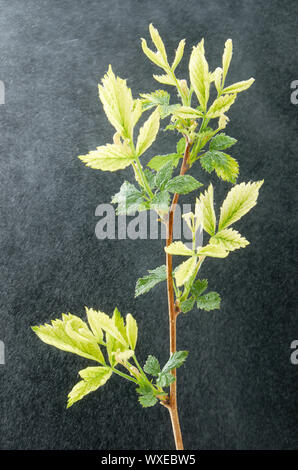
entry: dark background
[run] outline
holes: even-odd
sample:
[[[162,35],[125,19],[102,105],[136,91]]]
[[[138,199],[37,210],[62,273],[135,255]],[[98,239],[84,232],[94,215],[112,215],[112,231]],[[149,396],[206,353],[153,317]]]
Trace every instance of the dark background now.
[[[296,310],[295,260],[297,244],[295,219],[297,163],[297,107],[290,102],[290,83],[298,78],[297,59],[297,1],[144,1],[120,0],[2,1],[0,5],[0,79],[5,83],[5,105],[0,106],[1,204],[1,291],[0,338],[6,346],[6,365],[0,365],[0,445],[2,449],[174,449],[170,421],[166,410],[159,406],[144,410],[138,405],[134,387],[115,376],[105,386],[66,411],[66,396],[78,379],[77,371],[91,364],[87,360],[46,346],[31,331],[30,326],[48,321],[67,311],[84,316],[84,304],[111,313],[116,305],[122,313],[131,312],[138,320],[140,331],[137,351],[142,364],[149,353],[157,355],[163,363],[168,358],[168,335],[166,289],[163,283],[148,294],[134,299],[135,280],[163,262],[163,241],[98,240],[94,232],[96,223],[95,210],[98,204],[109,201],[125,179],[132,179],[131,168],[114,174],[87,169],[76,157],[112,140],[113,129],[106,119],[97,95],[97,84],[111,63],[116,74],[127,79],[135,97],[161,87],[151,76],[159,70],[141,53],[140,36],[149,39],[148,26],[151,21],[159,29],[171,58],[180,38],[187,38],[186,57],[180,65],[178,77],[187,76],[187,62],[192,46],[204,37],[207,57],[212,70],[220,64],[225,39],[233,38],[234,54],[227,83],[255,77],[255,84],[239,97],[229,113],[230,121],[227,132],[239,141],[232,153],[240,162],[240,181],[265,179],[257,207],[236,226],[251,243],[246,249],[233,253],[225,260],[212,260],[204,265],[202,275],[209,278],[210,287],[219,291],[223,299],[221,310],[212,312],[194,311],[178,320],[178,348],[191,350],[186,364],[179,372],[179,405],[186,449],[297,449],[297,367],[290,363],[290,344],[298,335]],[[174,150],[175,136],[163,132],[144,159]],[[219,206],[230,185],[213,179]],[[210,179],[196,166],[192,174],[205,183]],[[194,195],[184,200],[194,201]]]

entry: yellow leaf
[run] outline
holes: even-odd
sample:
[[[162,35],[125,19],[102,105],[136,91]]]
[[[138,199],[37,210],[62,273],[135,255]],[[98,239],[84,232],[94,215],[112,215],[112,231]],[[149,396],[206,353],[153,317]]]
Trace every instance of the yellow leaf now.
[[[210,243],[222,247],[224,250],[233,251],[237,249],[243,248],[250,243],[235,230],[228,228],[229,229],[224,229],[218,232],[210,239]]]
[[[234,102],[236,98],[236,94],[227,94],[216,99],[208,110],[207,115],[208,118],[214,118],[219,117],[223,114],[228,111],[231,106]]]
[[[51,325],[49,324],[33,327],[33,330],[42,341],[61,350],[73,353],[86,358],[105,364],[105,361],[101,351],[97,343],[97,338],[92,333],[85,322],[77,316],[69,314],[62,314],[62,320],[53,320]]]
[[[224,84],[225,80],[230,64],[232,57],[233,49],[232,40],[230,39],[228,39],[225,44],[224,53],[223,52],[222,63],[222,71],[223,69],[222,78],[222,87]]]
[[[169,246],[164,248],[167,253],[173,255],[188,256],[192,256],[193,254],[192,250],[191,250],[184,244],[180,241],[178,241],[171,243]]]
[[[207,110],[206,109],[209,96],[210,81],[208,64],[205,57],[204,44],[203,38],[200,43],[195,47],[193,49],[190,59],[189,66],[190,80],[198,99],[203,111]]]
[[[80,155],[78,158],[86,164],[86,166],[90,167],[94,169],[99,169],[103,171],[115,171],[121,169],[123,169],[132,163],[134,159],[134,157],[130,148],[127,144],[123,143],[124,144],[108,144],[104,146],[97,147],[97,150],[91,151],[85,155]]]
[[[187,118],[194,119],[194,120],[203,117],[203,114],[199,111],[195,109],[188,106],[180,106],[180,107],[173,111],[173,114],[178,117],[184,119],[189,119]]]
[[[145,39],[143,37],[141,40],[142,49],[145,55],[154,63],[158,66],[162,68],[163,68],[163,59],[160,53],[158,52],[153,52],[147,45],[147,43]]]
[[[149,30],[151,37],[151,38],[162,58],[163,58],[164,64],[165,66],[167,63],[167,56],[164,44],[161,38],[157,29],[151,24],[149,26]]]
[[[228,251],[227,251],[220,246],[207,244],[209,245],[203,246],[205,247],[198,248],[197,253],[198,255],[202,256],[206,256],[220,258],[224,258],[228,255]]]
[[[221,90],[221,86],[222,72],[222,68],[218,67],[217,67],[214,72],[214,78],[215,86],[218,92]]]
[[[185,39],[182,39],[179,43],[179,44],[176,51],[174,60],[172,66],[172,70],[174,71],[179,64],[183,56],[185,44]]]
[[[214,208],[214,204],[213,187],[211,183],[208,188],[205,192],[200,194],[200,198],[196,202],[196,213],[197,219],[201,222],[203,227],[205,231],[211,235],[215,233],[216,222],[216,218]]]
[[[134,101],[132,97],[131,91],[127,86],[125,80],[115,76],[110,65],[108,71],[102,80],[102,85],[98,85],[99,96],[104,108],[104,110],[109,120],[119,134],[124,138],[132,138],[133,124],[133,115]]]
[[[150,116],[141,128],[139,134],[137,141],[136,150],[138,156],[142,155],[152,144],[155,140],[159,129],[160,119],[160,114],[158,109],[155,110]]]
[[[176,83],[174,79],[167,74],[159,75],[154,74],[153,76],[155,80],[159,82],[160,83],[168,85],[176,86]]]
[[[103,332],[99,324],[98,319],[98,313],[94,309],[85,307],[86,311],[87,319],[92,331],[98,342],[101,342],[103,339]]]
[[[110,335],[124,346],[128,346],[126,339],[121,333],[121,332],[115,323],[113,319],[103,312],[99,311],[97,311],[97,318],[98,324],[104,331]]]
[[[238,93],[243,91],[247,89],[253,84],[255,80],[254,78],[250,78],[249,80],[242,81],[234,83],[234,84],[227,87],[223,89],[223,93]]]
[[[112,370],[108,367],[88,367],[78,372],[80,373],[78,374],[84,379],[75,385],[71,391],[68,396],[68,401],[67,408],[68,408],[88,394],[96,390],[101,386],[103,386],[112,375]]]
[[[115,358],[116,362],[125,362],[129,360],[134,354],[134,351],[132,350],[125,350],[123,351],[117,351],[113,353],[113,354]]]
[[[138,328],[136,320],[135,320],[131,314],[127,314],[126,319],[126,332],[130,348],[133,350],[135,350],[138,334]]]
[[[256,205],[260,187],[262,186],[264,180],[256,182],[242,183],[234,186],[229,192],[221,207],[219,225],[218,229],[221,231],[222,229],[226,228],[238,220],[249,211]]]
[[[195,271],[197,260],[196,256],[193,256],[178,266],[177,270],[175,271],[175,275],[176,283],[178,287],[184,284],[187,282]]]

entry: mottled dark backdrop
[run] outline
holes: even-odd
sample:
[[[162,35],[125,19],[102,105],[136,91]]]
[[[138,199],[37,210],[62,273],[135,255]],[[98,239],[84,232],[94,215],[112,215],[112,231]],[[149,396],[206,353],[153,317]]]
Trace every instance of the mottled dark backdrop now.
[[[151,76],[158,71],[142,53],[139,37],[148,37],[148,26],[151,21],[159,30],[169,51],[173,52],[181,38],[187,38],[186,54],[204,36],[206,52],[212,69],[219,64],[225,40],[231,36],[235,45],[229,83],[255,76],[255,84],[237,100],[230,113],[229,134],[240,141],[232,150],[240,163],[241,173],[239,181],[265,179],[258,206],[238,224],[239,230],[251,241],[251,245],[226,259],[209,261],[202,271],[223,297],[222,310],[213,312],[194,312],[178,320],[179,337],[178,348],[191,350],[186,365],[179,371],[179,403],[185,447],[191,449],[297,449],[297,401],[298,367],[290,363],[290,343],[298,337],[295,276],[295,257],[297,253],[297,226],[295,220],[297,173],[297,107],[290,100],[290,83],[298,78],[297,1],[214,1],[50,0],[1,1],[0,6],[0,78],[5,84],[5,105],[0,105],[1,217],[1,295],[0,336],[6,347],[6,365],[0,365],[0,444],[2,449],[173,449],[169,416],[161,406],[144,410],[138,405],[134,387],[115,376],[101,389],[66,411],[66,395],[78,379],[77,371],[91,362],[44,345],[30,330],[30,325],[49,321],[67,310],[82,316],[84,304],[110,313],[116,304],[123,313],[130,311],[136,316],[140,327],[138,354],[143,362],[150,352],[166,361],[168,354],[167,306],[165,285],[161,285],[150,294],[134,299],[135,280],[160,264],[164,246],[161,241],[99,241],[95,235],[95,209],[100,202],[108,202],[125,178],[131,178],[131,169],[115,173],[103,173],[86,168],[75,156],[110,141],[113,131],[104,114],[97,96],[97,85],[111,62],[117,75],[127,78],[135,96],[159,86]],[[146,158],[174,149],[174,137],[163,133]],[[218,204],[230,185],[217,182]],[[182,76],[188,72],[186,58],[179,69]],[[197,166],[194,175],[207,182]]]

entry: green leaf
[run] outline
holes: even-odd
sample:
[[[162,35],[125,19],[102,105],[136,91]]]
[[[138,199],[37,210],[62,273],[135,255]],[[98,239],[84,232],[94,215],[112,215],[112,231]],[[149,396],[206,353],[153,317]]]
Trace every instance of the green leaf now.
[[[62,320],[53,320],[51,326],[50,324],[46,324],[39,326],[32,327],[32,329],[42,341],[61,350],[73,353],[88,359],[94,360],[102,364],[106,364],[101,351],[97,343],[98,338],[93,335],[85,322],[75,315],[67,314],[62,314]]]
[[[219,225],[218,229],[221,230],[228,227],[235,222],[244,216],[248,212],[256,205],[260,187],[262,186],[264,180],[252,183],[242,183],[235,186],[230,190],[228,194],[221,207]]]
[[[175,377],[170,373],[172,372],[161,372],[158,377],[157,381],[156,382],[157,386],[164,388],[168,387],[175,381]]]
[[[138,137],[137,141],[136,150],[138,156],[142,155],[152,144],[155,140],[159,129],[160,118],[159,111],[156,109],[150,116],[141,128]]]
[[[191,298],[188,299],[182,302],[181,301],[180,308],[183,313],[186,313],[192,310],[195,302],[195,299],[191,297]]]
[[[155,184],[155,173],[148,169],[145,169],[144,172],[146,178],[150,187],[150,189],[154,189],[156,185]]]
[[[138,328],[136,320],[135,320],[131,314],[127,314],[126,319],[126,333],[128,340],[129,345],[132,350],[134,351],[136,346],[138,334]]]
[[[216,118],[228,111],[231,106],[234,102],[236,98],[236,94],[226,94],[228,95],[221,96],[215,100],[207,112],[207,118],[211,119],[212,118]]]
[[[159,362],[157,358],[151,355],[149,355],[144,366],[144,369],[145,373],[154,376],[158,376],[158,375],[160,372],[160,366]]]
[[[208,244],[206,246],[198,248],[197,253],[200,256],[207,256],[211,257],[224,258],[228,255],[228,251],[227,251],[221,247],[222,246]]]
[[[250,78],[249,80],[242,81],[235,83],[232,85],[223,89],[223,93],[238,93],[243,91],[247,89],[252,85],[255,80],[254,78]]]
[[[156,194],[155,194],[151,201],[150,206],[151,208],[159,213],[167,213],[169,209],[170,196],[168,192],[166,191],[162,191]]]
[[[154,287],[158,283],[166,280],[166,267],[167,266],[163,265],[158,267],[153,270],[148,270],[149,274],[149,275],[146,276],[137,280],[135,291],[135,297],[136,297],[145,293],[146,293]]]
[[[213,187],[211,183],[208,188],[205,192],[200,194],[200,198],[196,202],[196,207],[195,211],[198,219],[202,224],[205,231],[211,235],[215,233],[216,222],[216,218],[214,208],[214,204]]]
[[[228,181],[235,184],[239,171],[239,166],[237,161],[229,155],[219,151],[212,150],[205,153],[200,159],[201,165],[206,171],[210,173],[214,170],[216,171],[218,177],[225,181]]]
[[[189,66],[190,80],[198,99],[203,111],[207,110],[206,109],[209,96],[209,90],[210,86],[209,75],[209,69],[208,64],[205,57],[204,44],[203,38],[200,43],[195,47],[193,49],[190,59]]]
[[[238,249],[243,248],[250,243],[235,230],[228,228],[229,229],[224,229],[215,234],[210,240],[210,243],[221,247],[226,250],[231,251]]]
[[[158,90],[150,94],[141,94],[142,100],[143,109],[146,110],[150,109],[156,106],[160,114],[161,119],[163,119],[172,113],[176,109],[177,105],[169,105],[170,95],[164,90]]]
[[[162,370],[162,373],[166,373],[172,370],[180,367],[185,361],[189,353],[188,351],[176,351],[175,353],[171,355],[171,356],[165,365]]]
[[[71,407],[74,403],[80,400],[89,393],[94,391],[105,384],[112,374],[112,370],[108,367],[88,367],[78,372],[80,373],[78,374],[84,379],[75,385],[71,391],[68,396],[68,401],[67,408]]]
[[[199,142],[199,146],[201,150],[212,137],[216,131],[209,127],[207,127],[203,132],[199,132],[197,135],[196,143],[197,142]],[[196,156],[195,160],[196,160],[201,157],[200,156]]]
[[[191,288],[191,293],[195,299],[201,295],[207,288],[208,287],[208,283],[207,279],[199,280],[198,278],[193,284]]]
[[[172,193],[185,194],[187,194],[202,186],[203,184],[197,181],[196,179],[189,175],[179,175],[168,181],[165,187],[165,189]]]
[[[210,292],[201,296],[197,299],[197,307],[204,310],[208,311],[218,309],[220,308],[220,303],[221,299],[218,293],[214,292]]]
[[[237,140],[233,138],[228,136],[224,133],[220,133],[213,137],[213,138],[210,143],[210,150],[223,150],[230,147],[235,144]]]
[[[196,267],[197,261],[197,260],[196,256],[192,256],[186,261],[179,265],[175,271],[175,276],[177,287],[181,286],[187,282],[194,272]]]
[[[153,393],[149,393],[151,394],[140,395],[138,398],[139,401],[143,408],[150,407],[154,406],[158,401],[156,397],[155,397]]]
[[[176,146],[177,154],[182,156],[184,153],[186,145],[186,142],[184,137],[183,137],[178,141]]]
[[[188,256],[192,256],[193,255],[193,251],[186,246],[183,242],[179,241],[174,241],[176,242],[173,242],[168,246],[163,249],[169,254],[174,255]]]
[[[161,190],[165,189],[165,187],[168,182],[171,178],[173,171],[172,161],[168,161],[162,168],[160,171],[158,171],[155,177],[155,183],[157,187]]]
[[[171,162],[172,166],[176,168],[182,155],[177,155],[179,154],[171,153],[173,154],[159,155],[154,157],[149,161],[148,166],[152,169],[158,171],[160,171],[167,163]]]
[[[132,184],[126,181],[122,185],[119,192],[115,194],[112,198],[111,203],[118,204],[116,214],[118,215],[125,214],[134,214],[138,210],[144,210],[144,204],[145,200],[141,192]]]
[[[109,66],[109,70],[102,80],[102,85],[98,85],[99,97],[102,102],[104,110],[109,120],[119,134],[124,138],[132,138],[133,128],[136,122],[136,116],[135,112],[136,103],[132,97],[131,90],[126,86],[126,81],[114,75],[111,66]],[[140,116],[139,112],[136,113]]]
[[[144,379],[142,378],[144,377],[140,377],[139,380],[139,385],[136,389],[136,392],[141,395],[148,395],[153,393],[153,391],[152,387],[149,382]]]
[[[99,169],[103,171],[114,171],[125,168],[131,164],[134,160],[130,147],[126,144],[108,144],[104,146],[97,147],[97,150],[91,151],[85,155],[80,155],[78,158],[86,164],[86,166],[90,167],[94,169]]]
[[[142,105],[144,110],[148,110],[156,106],[159,106],[164,107],[169,105],[170,98],[170,94],[164,90],[157,90],[149,94],[139,94],[142,98]]]

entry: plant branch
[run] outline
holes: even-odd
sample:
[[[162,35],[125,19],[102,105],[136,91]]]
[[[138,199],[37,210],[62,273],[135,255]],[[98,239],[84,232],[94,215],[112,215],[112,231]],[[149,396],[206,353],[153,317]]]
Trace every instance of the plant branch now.
[[[173,281],[172,271],[173,271],[172,255],[166,252],[167,283],[168,306],[169,318],[170,342],[170,355],[174,354],[176,351],[176,323],[177,317],[181,310],[175,305]],[[175,441],[177,451],[178,450],[183,450],[183,443],[179,419],[177,401],[177,374],[175,368],[172,373],[176,380],[170,385],[170,396],[169,403],[167,406],[170,414]],[[173,223],[176,206],[179,198],[179,194],[175,192],[172,202],[166,226],[167,231],[166,240],[166,246],[168,246],[172,243],[173,237]],[[180,171],[180,175],[184,175],[189,167],[188,163],[189,157],[189,153],[191,145],[186,138],[186,145],[183,160]]]

